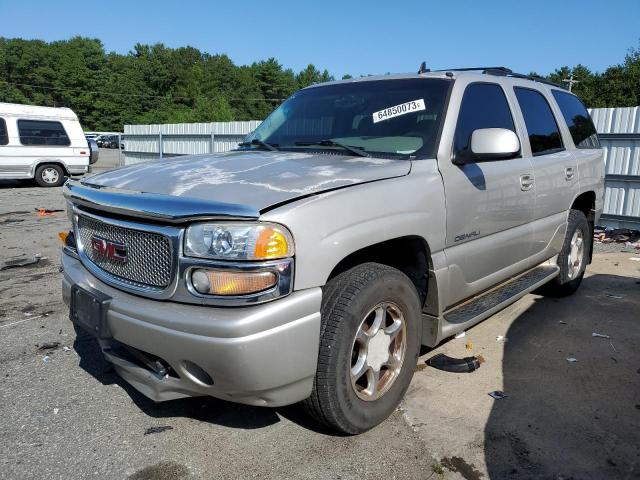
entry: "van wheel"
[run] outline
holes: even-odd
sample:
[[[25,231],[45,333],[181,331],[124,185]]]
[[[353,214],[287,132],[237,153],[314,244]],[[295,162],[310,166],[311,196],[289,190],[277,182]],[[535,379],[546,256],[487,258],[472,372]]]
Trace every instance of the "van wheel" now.
[[[302,403],[311,416],[332,429],[347,434],[359,434],[379,424],[391,414],[399,404],[412,379],[420,348],[422,327],[419,296],[411,280],[399,270],[378,263],[364,263],[333,278],[324,288],[321,315],[320,345],[317,370],[311,396]]]
[[[567,296],[573,294],[579,287],[584,276],[593,239],[593,235],[585,214],[581,211],[573,209],[569,211],[566,237],[562,248],[558,256],[557,263],[560,269],[559,275],[552,280],[542,291],[551,296]]]
[[[36,169],[35,180],[38,185],[42,187],[56,187],[61,185],[64,183],[65,177],[64,170],[59,165],[51,164],[44,164],[46,165],[41,165]]]

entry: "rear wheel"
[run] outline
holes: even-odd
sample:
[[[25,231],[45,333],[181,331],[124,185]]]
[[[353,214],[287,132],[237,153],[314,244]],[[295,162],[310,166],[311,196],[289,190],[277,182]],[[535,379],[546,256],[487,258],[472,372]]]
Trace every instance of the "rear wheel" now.
[[[36,169],[35,180],[38,185],[42,187],[56,187],[61,185],[64,181],[64,170],[59,165],[51,164],[44,164],[46,165],[41,165]]]
[[[567,230],[564,244],[561,251],[558,256],[557,263],[560,269],[559,275],[550,282],[543,291],[548,294],[560,296],[566,296],[574,293],[579,287],[584,276],[591,249],[591,244],[593,237],[590,226],[584,213],[578,210],[570,210],[568,217]]]
[[[399,404],[412,378],[420,348],[421,331],[420,298],[411,280],[399,270],[377,263],[367,263],[355,267],[337,276],[328,283],[323,292],[322,317],[318,366],[311,397],[304,402],[309,413],[320,422],[341,433],[354,434],[363,432],[377,425],[389,416]]]

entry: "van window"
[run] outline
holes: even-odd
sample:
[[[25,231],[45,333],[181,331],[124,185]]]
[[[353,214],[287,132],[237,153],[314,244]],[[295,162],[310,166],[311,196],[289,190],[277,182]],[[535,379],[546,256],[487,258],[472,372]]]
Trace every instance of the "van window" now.
[[[563,149],[562,141],[560,132],[554,116],[547,101],[541,93],[532,89],[520,87],[515,87],[514,90],[524,118],[529,138],[531,149],[534,156],[549,154]]]
[[[456,155],[466,155],[470,150],[471,136],[474,130],[488,128],[502,128],[515,131],[512,115],[505,95],[500,85],[488,83],[475,83],[467,86],[462,100],[455,133],[454,145]]]
[[[7,145],[8,143],[8,134],[5,120],[2,118],[0,118],[0,145]]]
[[[568,127],[576,148],[583,149],[587,149],[600,148],[599,141],[594,124],[587,110],[579,98],[572,94],[556,90],[551,91],[561,111]]]
[[[61,123],[52,121],[18,120],[18,129],[20,140],[23,145],[70,146],[70,141]]]

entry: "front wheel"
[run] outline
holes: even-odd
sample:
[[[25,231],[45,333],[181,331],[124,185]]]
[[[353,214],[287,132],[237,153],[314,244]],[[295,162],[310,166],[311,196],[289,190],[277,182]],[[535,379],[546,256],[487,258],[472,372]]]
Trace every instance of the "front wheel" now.
[[[311,397],[304,402],[307,411],[320,422],[341,433],[358,434],[370,429],[388,417],[399,404],[412,378],[419,353],[422,327],[419,296],[411,280],[399,270],[378,263],[366,263],[355,267],[335,277],[324,287],[318,365]]]

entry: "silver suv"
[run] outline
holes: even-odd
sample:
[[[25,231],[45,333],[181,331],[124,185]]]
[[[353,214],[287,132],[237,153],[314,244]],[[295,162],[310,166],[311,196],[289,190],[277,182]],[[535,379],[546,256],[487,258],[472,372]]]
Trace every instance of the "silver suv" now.
[[[561,87],[499,67],[370,77],[311,86],[294,94],[276,110],[234,152],[174,158],[124,168],[66,183],[64,190],[73,227],[65,241],[63,293],[74,323],[93,333],[120,376],[151,399],[161,401],[187,396],[207,395],[251,405],[277,406],[301,402],[316,419],[348,435],[363,432],[384,420],[399,404],[412,378],[421,345],[433,346],[482,320],[540,286],[553,295],[569,295],[579,287],[592,252],[592,229],[602,210],[604,165],[595,129],[581,100]]]

